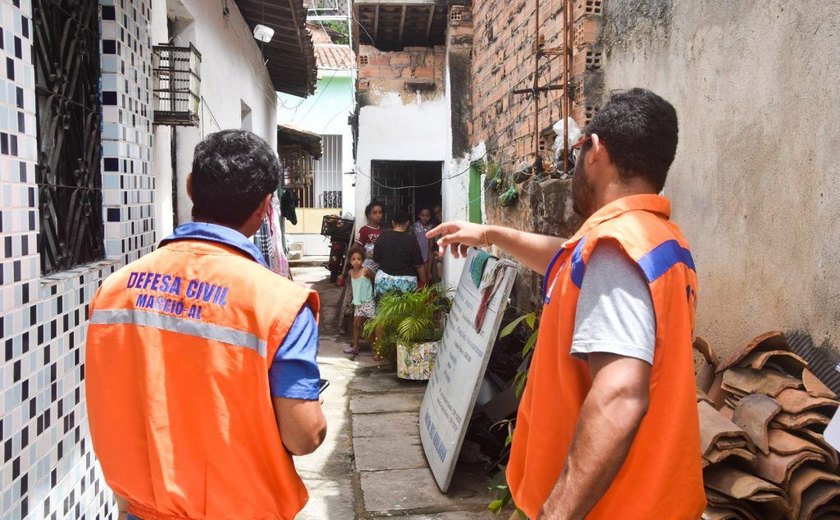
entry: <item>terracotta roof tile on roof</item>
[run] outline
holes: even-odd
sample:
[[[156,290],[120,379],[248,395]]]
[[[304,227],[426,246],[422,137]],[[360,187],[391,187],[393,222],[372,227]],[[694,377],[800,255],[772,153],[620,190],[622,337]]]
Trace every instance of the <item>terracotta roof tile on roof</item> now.
[[[353,52],[349,46],[334,44],[319,44],[315,46],[315,53],[318,69],[345,70],[352,70],[355,66],[355,57]]]

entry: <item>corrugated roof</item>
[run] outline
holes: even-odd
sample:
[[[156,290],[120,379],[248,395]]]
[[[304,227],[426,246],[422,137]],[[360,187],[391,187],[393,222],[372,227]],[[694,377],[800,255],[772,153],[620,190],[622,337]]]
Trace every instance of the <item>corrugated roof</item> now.
[[[274,38],[268,43],[257,42],[261,49],[266,60],[266,66],[275,90],[302,97],[314,93],[317,77],[317,68],[312,40],[306,26],[306,17],[307,11],[302,0],[235,0],[251,31],[258,24],[265,25],[275,30]]]
[[[350,70],[355,68],[355,56],[351,48],[347,45],[329,44],[320,44],[315,46],[315,50],[316,62],[319,69],[344,70]]]

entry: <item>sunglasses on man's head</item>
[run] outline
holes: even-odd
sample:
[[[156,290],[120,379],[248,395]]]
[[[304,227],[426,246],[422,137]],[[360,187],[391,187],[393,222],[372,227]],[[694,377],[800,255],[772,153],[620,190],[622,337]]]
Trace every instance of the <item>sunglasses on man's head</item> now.
[[[571,147],[571,155],[574,161],[577,161],[583,146],[587,143],[591,141],[591,135],[590,135],[583,138],[576,143]],[[602,145],[604,143],[604,139],[599,139],[599,141]]]

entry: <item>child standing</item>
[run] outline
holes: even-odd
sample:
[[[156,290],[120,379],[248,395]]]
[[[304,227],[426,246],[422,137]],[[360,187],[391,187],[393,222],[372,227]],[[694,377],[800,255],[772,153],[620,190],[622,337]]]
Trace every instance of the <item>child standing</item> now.
[[[354,306],[354,314],[352,338],[351,346],[344,349],[344,353],[355,356],[359,351],[359,342],[363,325],[366,320],[374,317],[375,309],[373,298],[374,273],[362,265],[365,259],[365,250],[358,246],[353,246],[349,251],[349,260],[351,268],[349,274],[352,293],[352,302]]]

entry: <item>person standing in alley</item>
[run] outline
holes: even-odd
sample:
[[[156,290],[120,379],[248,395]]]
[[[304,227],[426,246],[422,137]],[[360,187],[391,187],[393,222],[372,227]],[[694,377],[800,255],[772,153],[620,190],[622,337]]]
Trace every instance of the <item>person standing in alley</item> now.
[[[381,223],[384,213],[383,205],[376,200],[372,200],[365,208],[365,215],[368,223],[360,228],[356,242],[359,245],[365,250],[366,256],[363,266],[372,272],[376,273],[379,267],[373,259],[373,253],[375,244],[382,232]]]
[[[499,227],[456,222],[442,224],[428,234],[438,236],[441,249],[449,248],[454,256],[465,256],[468,246],[499,246],[539,273],[546,273],[543,288],[544,305],[539,337],[519,411],[506,475],[516,505],[532,519],[547,520],[638,520],[656,518],[696,520],[705,508],[692,347],[698,276],[684,234],[670,219],[670,202],[660,194],[676,152],[678,133],[676,110],[665,100],[648,90],[638,88],[613,94],[589,124],[584,138],[572,148],[577,156],[572,184],[574,210],[587,220],[573,237],[566,240]]]
[[[318,332],[319,297],[268,269],[258,248],[246,238],[259,229],[281,177],[278,157],[266,142],[247,131],[227,130],[207,136],[195,149],[192,173],[186,178],[195,222],[184,224],[162,241],[159,248],[108,277],[91,302],[86,357],[86,395],[92,442],[106,481],[117,496],[122,516],[142,519],[219,519],[234,516],[244,519],[293,519],[307,501],[308,495],[291,458],[313,452],[325,438],[326,425],[319,401]]]
[[[432,242],[426,235],[434,226],[431,222],[431,211],[427,208],[422,208],[417,212],[418,218],[414,223],[412,229],[415,235],[420,248],[425,272],[424,276],[427,281],[430,279],[431,268],[430,257],[430,246]]]
[[[362,330],[366,320],[374,318],[375,314],[375,304],[373,299],[375,274],[364,267],[365,251],[359,245],[355,245],[347,252],[350,266],[347,275],[352,293],[352,302],[354,309],[351,345],[343,350],[344,354],[349,354],[354,357],[359,353]]]

